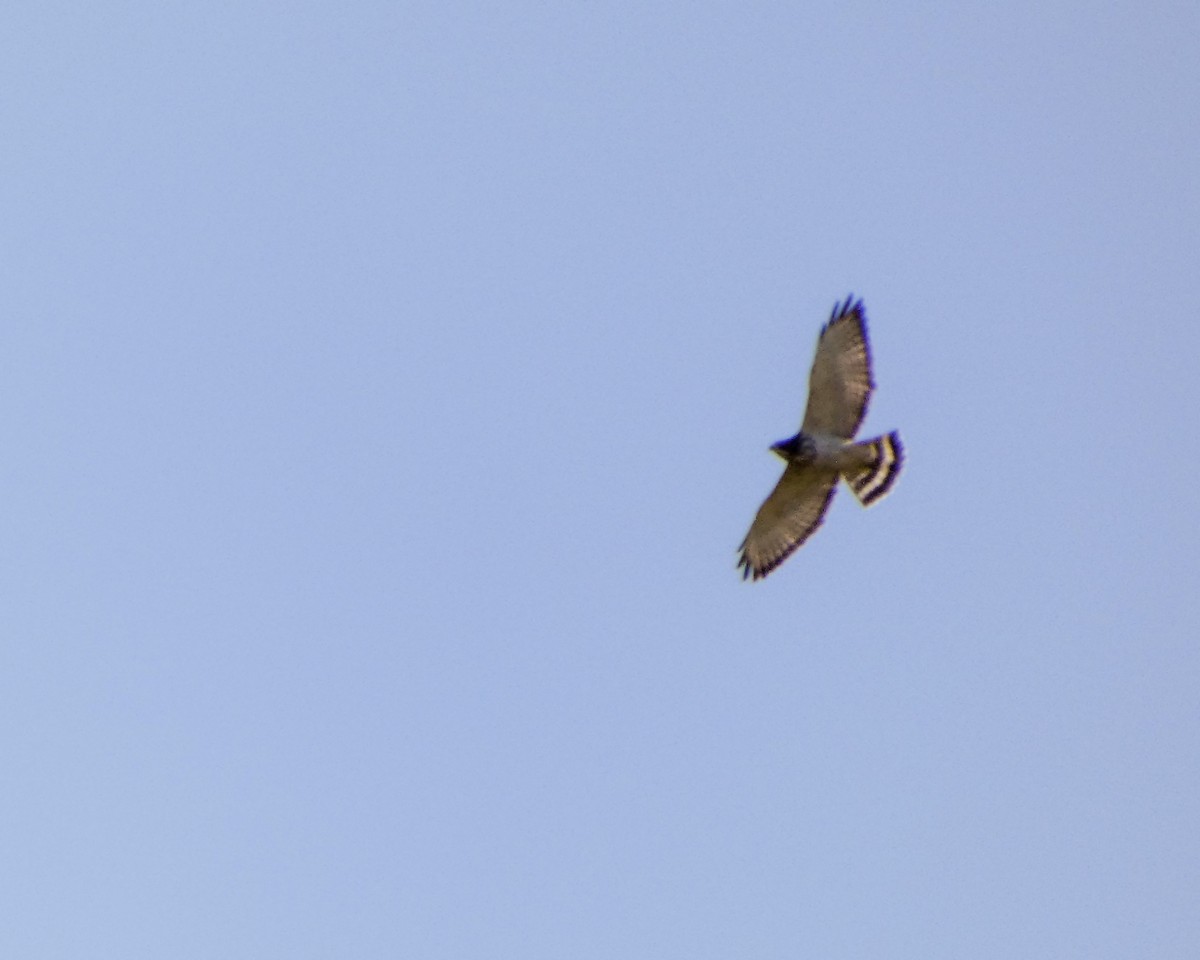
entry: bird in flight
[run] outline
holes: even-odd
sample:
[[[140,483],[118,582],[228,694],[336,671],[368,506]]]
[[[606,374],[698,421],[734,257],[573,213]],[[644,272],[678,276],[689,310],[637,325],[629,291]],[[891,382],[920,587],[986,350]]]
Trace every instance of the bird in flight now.
[[[822,522],[841,476],[864,507],[874,504],[891,490],[903,463],[903,448],[897,431],[861,442],[853,439],[863,420],[874,384],[864,309],[861,301],[850,298],[837,305],[820,333],[810,376],[808,401],[800,433],[769,448],[787,463],[781,479],[760,508],[743,543],[739,563],[744,579],[765,577],[806,541]]]

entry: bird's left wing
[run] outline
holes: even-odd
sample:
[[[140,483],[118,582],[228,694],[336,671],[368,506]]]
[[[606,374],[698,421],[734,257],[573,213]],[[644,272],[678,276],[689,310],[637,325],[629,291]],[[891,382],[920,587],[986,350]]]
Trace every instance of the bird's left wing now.
[[[776,487],[761,506],[741,547],[742,552],[738,565],[743,571],[743,579],[764,577],[779,565],[811,535],[821,523],[833,495],[838,478],[836,473],[817,469],[810,465],[789,463]]]
[[[857,431],[865,414],[873,384],[865,315],[862,302],[848,298],[844,304],[835,305],[831,318],[821,331],[810,376],[808,402],[802,426],[802,431],[851,439]]]

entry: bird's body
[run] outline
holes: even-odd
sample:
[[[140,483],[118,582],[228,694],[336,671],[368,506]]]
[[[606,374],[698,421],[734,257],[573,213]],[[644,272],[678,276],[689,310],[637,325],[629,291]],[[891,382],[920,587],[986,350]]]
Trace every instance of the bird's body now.
[[[864,506],[869,506],[889,492],[903,463],[903,449],[897,432],[861,442],[853,439],[862,421],[874,385],[863,304],[848,298],[844,304],[836,305],[819,338],[810,378],[808,403],[800,432],[770,448],[788,463],[782,477],[759,510],[743,544],[739,562],[744,577],[758,579],[771,572],[810,536],[821,523],[841,476]]]
[[[771,449],[786,462],[810,465],[814,468],[838,473],[849,470],[860,469],[871,464],[871,453],[854,442],[821,434],[808,434],[801,432],[791,438],[773,445]]]

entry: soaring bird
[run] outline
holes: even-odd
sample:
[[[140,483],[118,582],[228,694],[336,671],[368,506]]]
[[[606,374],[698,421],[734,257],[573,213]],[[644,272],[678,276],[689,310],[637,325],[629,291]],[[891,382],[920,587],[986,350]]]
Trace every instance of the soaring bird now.
[[[834,307],[830,318],[820,332],[809,380],[808,403],[799,433],[770,447],[787,465],[778,484],[762,504],[741,547],[739,564],[744,578],[764,578],[806,541],[822,522],[841,476],[864,507],[874,504],[891,490],[903,463],[903,448],[897,431],[861,442],[853,439],[863,420],[874,383],[863,303],[850,297]]]

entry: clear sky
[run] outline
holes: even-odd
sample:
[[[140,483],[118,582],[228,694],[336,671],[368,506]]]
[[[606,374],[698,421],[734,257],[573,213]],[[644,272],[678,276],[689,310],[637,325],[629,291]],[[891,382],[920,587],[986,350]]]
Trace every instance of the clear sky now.
[[[10,3],[0,17],[0,472],[3,578],[0,600],[0,956],[41,958],[446,958],[912,958],[916,960],[1195,958],[1200,952],[1200,455],[1193,432],[1200,401],[1200,9],[1194,1],[1030,4],[77,2]],[[865,298],[879,382],[865,430],[901,430],[910,459],[890,498],[864,512],[843,489],[814,539],[762,584],[738,579],[735,549],[781,467],[766,448],[798,428],[817,329],[848,292]]]

